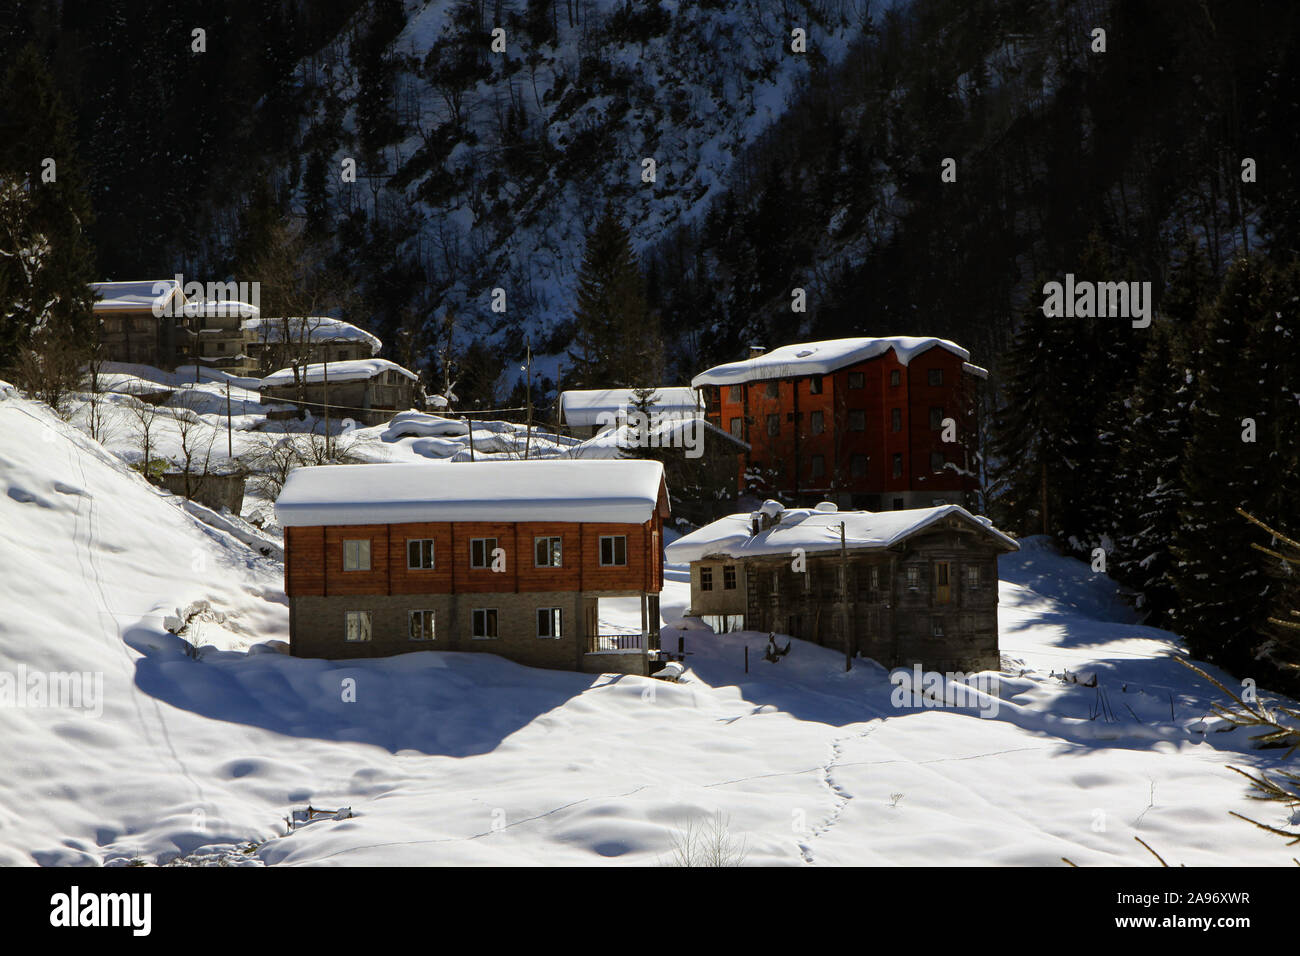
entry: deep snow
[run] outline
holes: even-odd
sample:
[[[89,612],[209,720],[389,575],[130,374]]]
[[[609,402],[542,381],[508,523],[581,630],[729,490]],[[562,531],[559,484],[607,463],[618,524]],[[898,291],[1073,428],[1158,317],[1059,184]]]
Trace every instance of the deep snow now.
[[[776,665],[760,660],[766,634],[715,635],[679,617],[688,597],[684,570],[670,569],[663,597],[664,646],[675,649],[682,624],[688,658],[682,682],[532,670],[486,654],[419,653],[357,663],[297,660],[272,651],[287,629],[279,565],[193,517],[83,435],[34,404],[4,392],[0,405],[0,672],[92,671],[103,674],[102,717],[46,708],[0,708],[0,864],[94,864],[138,858],[160,863],[182,854],[263,864],[651,864],[667,860],[682,825],[721,813],[752,864],[928,864],[1156,865],[1132,836],[1139,835],[1173,864],[1288,864],[1286,843],[1227,815],[1230,809],[1281,826],[1281,808],[1252,801],[1229,765],[1268,769],[1281,759],[1205,718],[1216,693],[1173,660],[1182,650],[1170,634],[1129,623],[1110,583],[1031,539],[1001,562],[1003,663],[997,717],[983,720],[969,709],[894,708],[885,671],[860,659],[846,675],[839,652],[800,642]],[[286,832],[285,820],[308,805],[353,812]],[[193,613],[187,635],[204,647],[198,660],[164,626]],[[1115,718],[1093,716],[1103,693]],[[249,855],[232,851],[247,840],[259,845]]]

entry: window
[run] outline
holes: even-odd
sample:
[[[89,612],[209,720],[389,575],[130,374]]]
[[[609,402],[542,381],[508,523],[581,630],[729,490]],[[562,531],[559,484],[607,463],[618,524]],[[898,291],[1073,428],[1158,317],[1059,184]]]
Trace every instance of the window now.
[[[346,350],[338,350],[336,357],[336,361],[346,361],[348,358],[348,354]]]
[[[890,387],[898,387],[901,383],[901,371],[896,369],[890,371]]]
[[[732,417],[729,423],[729,431],[732,436],[739,439],[743,437],[743,420],[739,417]]]
[[[930,429],[937,431],[941,429],[944,416],[942,407],[931,407],[929,410],[929,415]]]
[[[409,639],[413,641],[432,641],[435,637],[435,612],[431,610],[413,610],[408,613],[408,627]]]
[[[216,345],[216,353],[226,353],[227,344],[224,342],[217,342]]]
[[[942,369],[930,369],[928,372],[928,384],[931,386],[941,386],[943,383],[943,374]]]
[[[867,455],[855,454],[851,458],[851,475],[854,477],[864,477],[867,472]]]
[[[930,467],[932,472],[939,472],[943,471],[945,463],[944,453],[941,451],[932,451],[930,457]]]
[[[496,608],[482,608],[472,610],[472,638],[477,639],[494,639],[498,637],[498,614]]]
[[[932,618],[932,636],[935,637],[940,638],[944,636],[943,622],[942,618],[935,617],[937,618]]]
[[[742,387],[739,385],[731,385],[729,388],[729,401],[733,403],[739,403],[743,401]]]
[[[723,584],[724,590],[735,590],[737,585],[736,567],[733,565],[724,565],[723,572]]]
[[[558,607],[537,608],[537,638],[558,639],[562,637],[562,608]]]
[[[779,382],[775,381],[768,381],[765,386],[765,393],[767,398],[779,398]]]
[[[713,570],[711,566],[700,566],[700,586],[702,591],[711,591],[713,588]]]
[[[767,432],[769,436],[775,436],[779,435],[780,429],[780,417],[776,414],[770,414],[766,416]]]
[[[855,409],[848,412],[848,427],[850,431],[865,431],[865,410],[859,409]]]
[[[918,590],[920,586],[920,567],[913,565],[906,567],[905,572],[906,585],[908,590]]]
[[[823,390],[823,379],[822,375],[814,375],[810,377],[809,384],[809,388],[810,394],[822,394]]]
[[[978,590],[981,586],[981,570],[979,565],[971,564],[965,565],[965,587],[969,590]]]
[[[901,408],[893,408],[891,411],[891,431],[895,433],[901,432],[902,428],[902,412]]]
[[[345,642],[367,642],[371,640],[371,613],[367,611],[346,611],[345,616]]]
[[[811,434],[816,435],[823,434],[825,430],[824,425],[824,412],[819,410],[811,412],[810,417]]]
[[[871,590],[879,590],[879,577],[880,567],[872,565],[870,569],[869,579]]]
[[[562,566],[562,538],[558,536],[546,536],[544,537],[535,537],[535,566],[557,568]]]
[[[812,589],[812,573],[811,569],[805,569],[805,571],[801,574],[803,587],[803,591],[808,594]]]
[[[343,544],[343,571],[359,571],[370,570],[370,539],[344,539]]]
[[[600,565],[605,566],[623,566],[627,565],[626,542],[626,536],[622,535],[615,536],[601,536],[599,541],[600,547]]]
[[[865,385],[865,377],[863,372],[850,372],[847,376],[847,387],[850,389],[862,389]]]
[[[431,569],[435,567],[434,554],[434,539],[407,539],[407,546],[408,569]]]
[[[902,477],[903,473],[903,455],[900,453],[895,453],[892,457],[892,477]]]
[[[811,461],[811,470],[813,478],[821,478],[825,476],[825,459],[823,455],[813,455]]]
[[[892,498],[892,506],[893,510],[904,510],[904,498]]]
[[[490,568],[492,560],[492,556],[497,547],[497,538],[475,538],[470,540],[471,562],[471,568]]]
[[[946,604],[950,602],[951,598],[950,569],[950,563],[945,561],[935,563],[935,603]]]

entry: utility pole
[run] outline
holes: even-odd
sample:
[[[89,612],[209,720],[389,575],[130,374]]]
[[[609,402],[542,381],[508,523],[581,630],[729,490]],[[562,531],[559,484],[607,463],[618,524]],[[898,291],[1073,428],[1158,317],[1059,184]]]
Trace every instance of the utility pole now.
[[[852,625],[855,615],[850,616],[848,593],[849,587],[847,554],[845,532],[845,523],[842,519],[839,526],[841,546],[840,576],[841,594],[841,612],[844,628],[845,671],[850,671],[852,664]]]
[[[530,342],[526,340],[526,364],[527,408],[527,428],[526,435],[525,460],[529,458],[531,442],[531,433],[533,418],[533,406],[531,388],[531,351]]]
[[[233,445],[231,415],[231,407],[230,384],[228,379],[226,385],[227,424],[228,444],[228,458],[233,458]]]
[[[322,370],[323,368],[323,396],[325,460],[327,464],[330,459],[330,432],[328,398],[328,379],[327,356],[323,355]],[[309,372],[310,367],[310,362],[307,367]]]

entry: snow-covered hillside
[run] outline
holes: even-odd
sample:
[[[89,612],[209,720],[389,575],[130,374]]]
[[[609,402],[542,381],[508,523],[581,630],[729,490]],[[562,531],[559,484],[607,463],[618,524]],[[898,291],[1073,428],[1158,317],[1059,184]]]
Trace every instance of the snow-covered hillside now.
[[[0,707],[0,864],[93,864],[137,858],[158,862],[195,851],[257,864],[582,864],[667,862],[684,826],[720,814],[751,864],[1005,864],[1154,865],[1138,834],[1173,864],[1286,864],[1285,842],[1228,816],[1229,809],[1282,825],[1279,809],[1247,800],[1242,780],[1226,766],[1272,768],[1279,758],[1205,718],[1216,693],[1171,659],[1182,652],[1170,634],[1123,622],[1107,581],[1032,540],[1002,562],[1002,673],[996,717],[982,720],[973,710],[893,707],[887,673],[862,660],[846,675],[839,652],[798,641],[778,664],[760,660],[766,634],[718,636],[680,617],[688,596],[684,571],[671,569],[663,598],[666,648],[684,634],[689,666],[682,682],[532,670],[486,654],[421,653],[352,663],[299,660],[272,651],[287,629],[278,566],[194,519],[108,453],[37,405],[5,392],[0,402],[0,673],[39,676],[55,671],[102,673],[102,714],[34,706]],[[286,831],[285,820],[308,805],[353,813]],[[179,608],[202,652],[197,660],[165,629]]]
[[[795,0],[782,6],[763,0],[667,0],[653,5],[604,0],[572,4],[537,23],[517,4],[472,7],[456,0],[432,0],[417,7],[407,3],[407,22],[386,53],[403,64],[393,81],[405,137],[360,162],[357,179],[384,189],[330,183],[330,203],[343,215],[365,207],[376,215],[400,215],[405,236],[400,248],[426,275],[429,302],[456,309],[478,335],[515,344],[530,330],[535,347],[572,315],[577,269],[599,196],[617,205],[638,249],[648,249],[676,228],[696,225],[714,199],[729,187],[744,152],[780,119],[815,69],[839,62],[865,26],[867,6],[838,0]],[[333,151],[321,168],[335,169],[356,156],[365,103],[345,32],[332,46],[299,65],[298,83],[319,106],[308,139],[331,139]],[[330,123],[328,103],[343,104],[337,135],[325,136]],[[492,289],[505,289],[507,310],[488,310]],[[556,378],[556,356],[537,361],[537,372]],[[802,31],[803,52],[791,51],[794,30]],[[489,39],[498,28],[504,49],[492,50]]]

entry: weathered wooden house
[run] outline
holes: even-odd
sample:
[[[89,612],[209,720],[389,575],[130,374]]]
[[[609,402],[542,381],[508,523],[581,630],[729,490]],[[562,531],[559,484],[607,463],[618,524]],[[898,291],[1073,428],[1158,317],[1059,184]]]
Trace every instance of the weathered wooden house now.
[[[285,532],[285,588],[290,604],[291,652],[297,656],[338,658],[388,655],[419,650],[489,651],[530,666],[646,675],[658,650],[659,595],[662,585],[662,524],[669,511],[662,467],[653,461],[549,460],[445,464],[391,464],[309,467],[292,471],[275,508]],[[631,598],[640,606],[640,633],[601,628],[600,601]]]
[[[759,495],[778,495],[797,503],[831,499],[842,507],[868,508],[874,511],[953,503],[971,505],[978,485],[973,465],[978,436],[976,388],[988,373],[969,362],[969,352],[954,343],[938,338],[886,337],[842,339],[789,345],[767,352],[755,347],[748,359],[714,367],[696,376],[691,384],[703,392],[708,420],[748,443],[749,450],[738,457],[740,489]]]
[[[300,368],[296,378],[292,368],[280,369],[262,380],[261,401],[267,404],[282,402],[295,403],[300,410],[323,416],[327,411],[331,418],[351,418],[372,426],[389,421],[397,412],[423,406],[423,394],[416,374],[387,359],[369,359],[307,365]]]
[[[673,542],[666,548],[668,562],[691,565],[691,603],[687,614],[720,619],[745,629],[778,632],[838,648],[870,657],[886,667],[920,664],[928,670],[965,672],[999,668],[997,555],[1018,550],[1016,541],[958,505],[884,512],[840,511],[830,502],[811,509],[786,509],[769,500],[759,512],[727,516]]]
[[[191,361],[197,353],[197,333],[199,318],[186,312],[186,299],[180,283],[174,279],[90,283],[94,295],[93,314],[97,322],[96,342],[101,360],[148,365],[169,370]]]
[[[227,372],[234,375],[246,375],[256,371],[246,348],[245,322],[257,320],[258,308],[253,304],[232,300],[211,300],[189,303],[185,306],[186,314],[197,320],[197,365]]]

